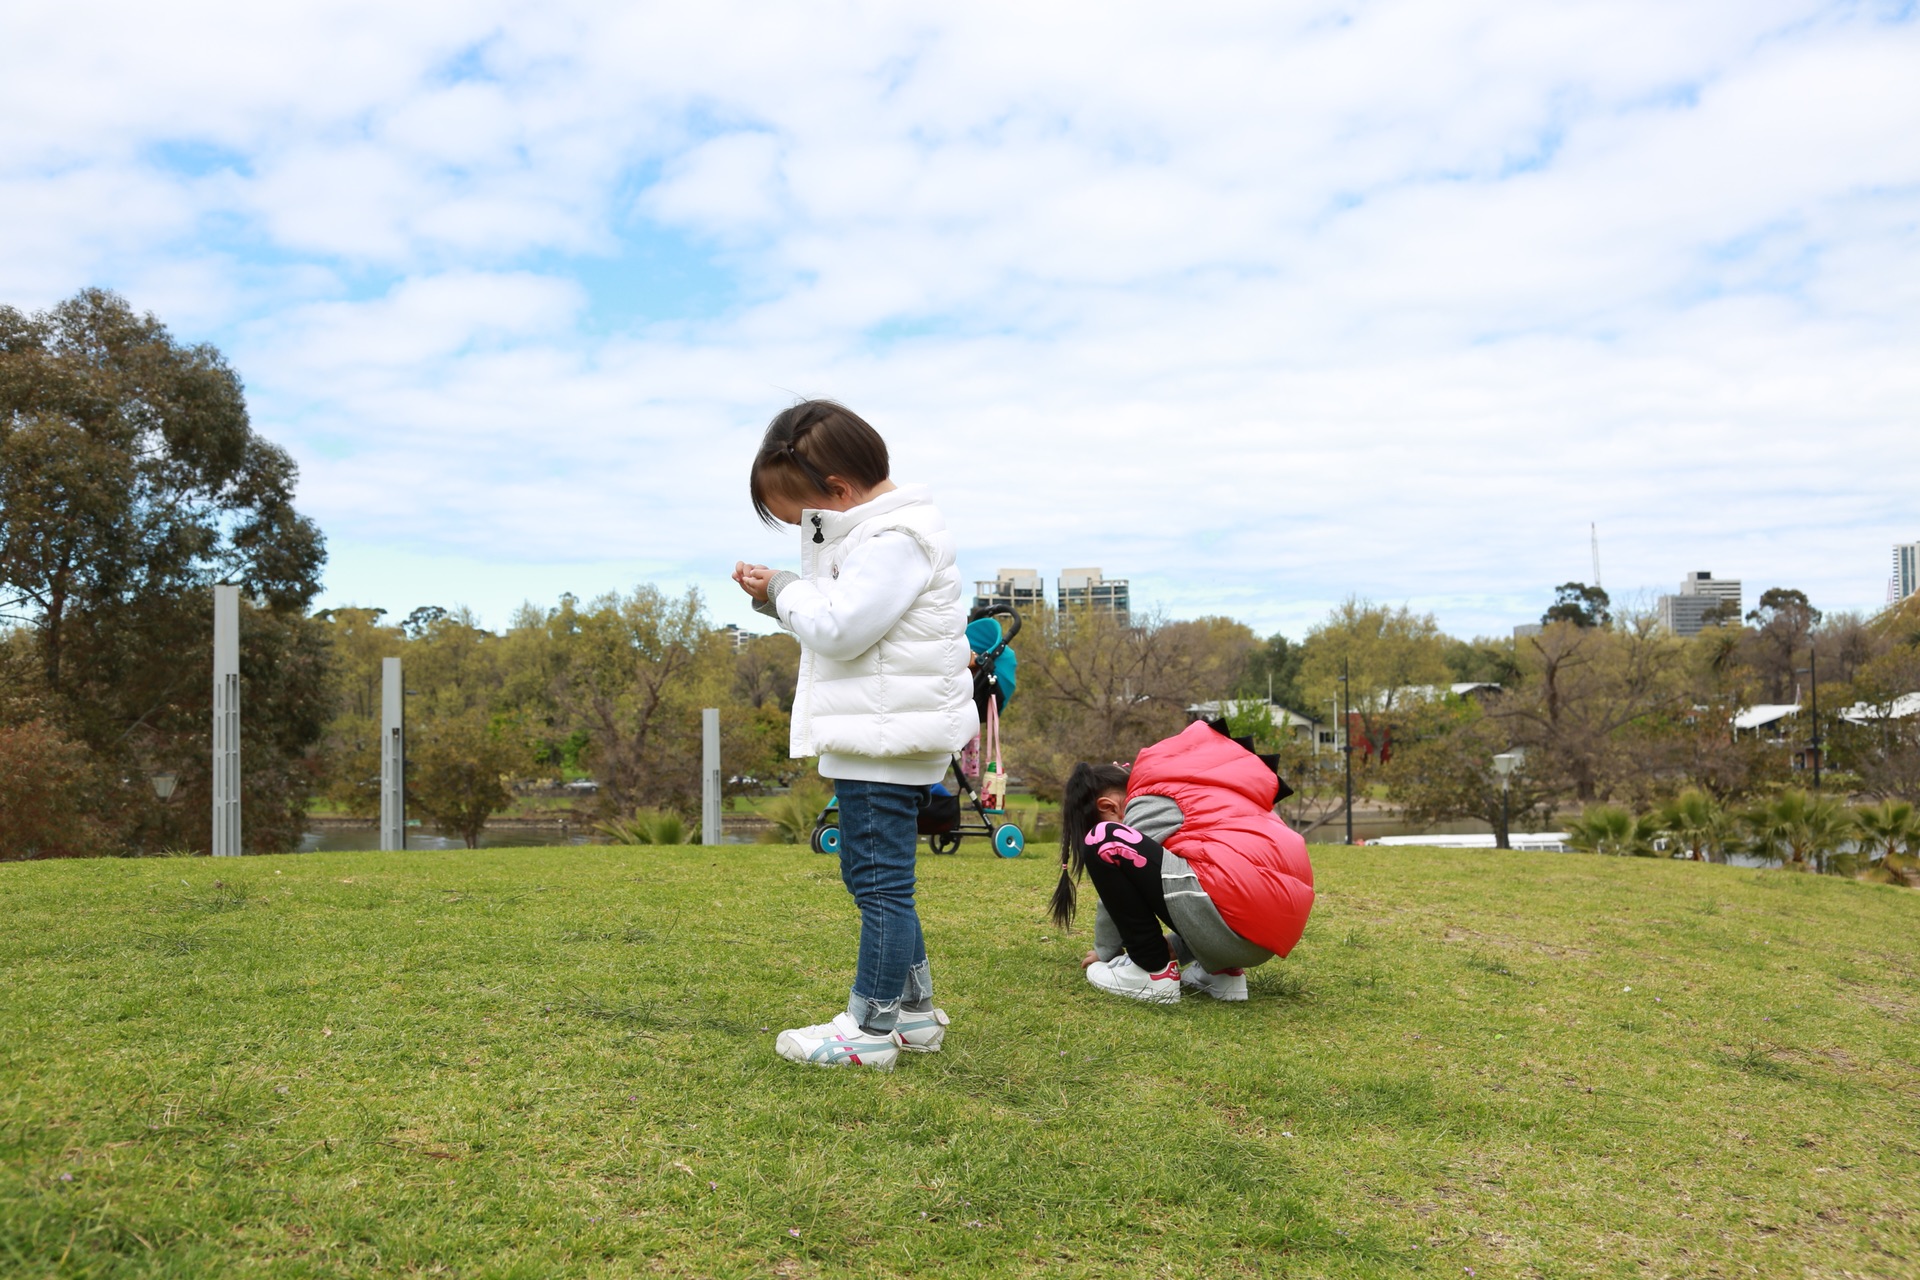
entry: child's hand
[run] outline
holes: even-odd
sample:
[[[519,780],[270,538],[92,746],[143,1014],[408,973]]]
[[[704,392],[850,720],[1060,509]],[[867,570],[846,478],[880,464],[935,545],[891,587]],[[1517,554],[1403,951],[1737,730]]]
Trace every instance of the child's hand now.
[[[732,578],[755,602],[764,603],[767,597],[767,587],[774,572],[764,565],[750,565],[744,562],[737,562]]]
[[[1090,949],[1085,955],[1082,960],[1082,966],[1084,970],[1100,960],[1097,950]]]

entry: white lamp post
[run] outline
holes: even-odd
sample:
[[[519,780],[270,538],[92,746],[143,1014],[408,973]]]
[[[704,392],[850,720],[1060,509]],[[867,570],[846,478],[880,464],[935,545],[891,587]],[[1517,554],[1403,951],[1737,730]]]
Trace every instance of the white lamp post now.
[[[1495,771],[1500,776],[1502,787],[1502,821],[1496,847],[1510,848],[1510,813],[1509,800],[1511,775],[1522,757],[1514,751],[1493,755],[1492,762]]]
[[[241,856],[240,689],[239,670],[239,614],[238,587],[218,584],[213,588],[214,600],[212,778],[212,855],[217,856]]]

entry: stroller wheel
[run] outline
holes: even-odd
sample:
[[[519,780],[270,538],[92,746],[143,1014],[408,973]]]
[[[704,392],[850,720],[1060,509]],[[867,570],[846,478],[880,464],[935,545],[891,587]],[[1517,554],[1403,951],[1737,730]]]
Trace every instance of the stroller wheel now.
[[[816,827],[812,834],[810,843],[815,853],[837,856],[840,851],[841,837],[840,828],[836,825],[822,825]]]
[[[1024,849],[1025,839],[1023,831],[1019,827],[1008,823],[998,827],[994,836],[995,851],[1001,858],[1012,858],[1020,856]]]
[[[951,855],[956,853],[962,838],[956,834],[941,833],[929,835],[929,845],[932,852],[937,855]]]

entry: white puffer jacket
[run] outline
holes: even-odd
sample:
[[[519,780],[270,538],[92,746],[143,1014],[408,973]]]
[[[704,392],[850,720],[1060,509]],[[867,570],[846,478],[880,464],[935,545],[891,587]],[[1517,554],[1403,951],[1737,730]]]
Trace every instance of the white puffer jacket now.
[[[978,731],[968,666],[965,614],[953,540],[924,486],[901,486],[846,512],[805,510],[802,514],[801,577],[778,586],[774,612],[803,644],[789,744],[795,759],[817,754],[825,777],[920,784],[939,781],[954,753]]]

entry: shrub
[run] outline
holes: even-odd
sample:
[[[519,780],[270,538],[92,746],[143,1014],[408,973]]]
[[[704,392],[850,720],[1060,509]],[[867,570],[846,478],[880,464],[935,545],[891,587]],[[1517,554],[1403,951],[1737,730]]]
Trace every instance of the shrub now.
[[[95,856],[109,851],[106,829],[91,814],[99,789],[99,778],[87,748],[44,720],[36,719],[14,727],[0,727],[0,859]]]
[[[598,824],[595,829],[612,843],[627,845],[677,845],[699,842],[699,833],[691,828],[680,814],[668,810],[643,809],[626,818],[609,819]]]

